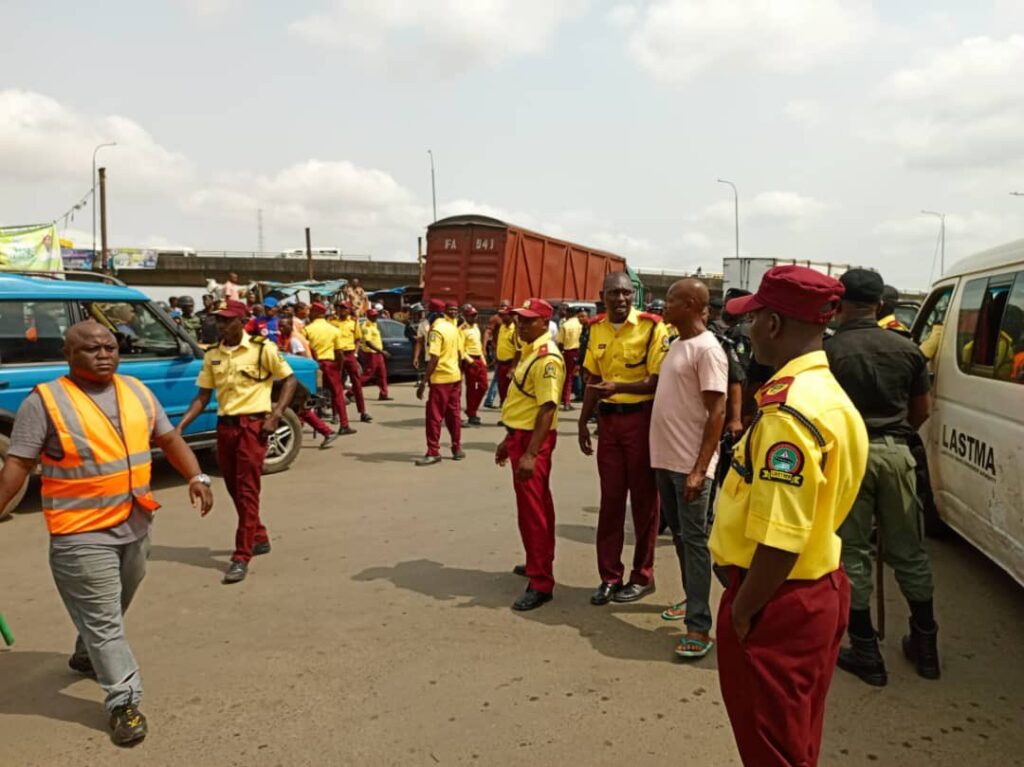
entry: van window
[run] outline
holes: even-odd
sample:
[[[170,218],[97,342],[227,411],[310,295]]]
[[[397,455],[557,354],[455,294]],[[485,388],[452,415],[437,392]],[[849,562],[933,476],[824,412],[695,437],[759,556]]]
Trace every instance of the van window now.
[[[958,362],[961,370],[974,376],[1007,380],[1011,377],[1013,358],[1013,341],[1002,329],[1004,314],[1015,278],[1014,274],[971,280],[966,285],[961,303],[958,324]]]
[[[1010,344],[1012,356],[1010,365],[1005,366],[1006,376],[1002,375],[1004,368],[997,368],[996,377],[1018,383],[1024,384],[1024,271],[1017,274],[1004,311],[1000,335]]]
[[[121,357],[174,356],[179,353],[178,339],[170,328],[163,323],[146,303],[138,302],[85,302],[85,312],[113,332],[118,341]]]
[[[63,362],[63,336],[70,324],[65,303],[58,301],[0,301],[0,365],[15,364]]]

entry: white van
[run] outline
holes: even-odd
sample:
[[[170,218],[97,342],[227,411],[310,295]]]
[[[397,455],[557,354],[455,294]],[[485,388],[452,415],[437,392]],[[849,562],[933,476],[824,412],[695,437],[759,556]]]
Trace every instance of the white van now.
[[[934,410],[920,432],[927,451],[938,516],[1024,586],[1024,239],[961,260],[934,284],[912,327],[913,338],[926,350],[933,347]]]

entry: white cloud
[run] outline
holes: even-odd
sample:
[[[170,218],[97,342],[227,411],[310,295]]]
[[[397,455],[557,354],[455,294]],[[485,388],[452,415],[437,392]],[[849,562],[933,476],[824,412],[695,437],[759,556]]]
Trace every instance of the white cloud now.
[[[740,199],[740,215],[741,221],[749,219],[793,225],[801,225],[820,216],[824,212],[829,209],[830,205],[815,198],[790,191],[773,190],[758,193],[748,200]],[[730,199],[718,201],[706,207],[691,219],[692,221],[734,225],[735,211],[734,202]]]
[[[94,147],[101,143],[115,141],[118,146],[103,150],[99,164],[109,167],[112,180],[127,190],[158,192],[181,182],[190,176],[191,167],[184,155],[165,148],[137,123],[125,117],[114,115],[103,116],[80,113],[45,95],[23,90],[0,90],[0,176],[16,183],[79,180],[87,188]]]
[[[192,16],[204,19],[209,19],[223,16],[240,9],[243,0],[178,0]]]
[[[1003,167],[1024,162],[1024,91],[1020,84],[1020,74],[1024,69],[1024,35],[1013,35],[1001,40],[984,37],[966,39],[952,47],[932,52],[922,64],[898,70],[885,80],[877,90],[877,114],[874,119],[884,127],[869,131],[868,136],[892,145],[901,152],[908,166],[931,169]]]
[[[479,63],[490,64],[509,58],[537,53],[544,50],[558,26],[581,12],[588,0],[438,0],[428,3],[417,0],[334,0],[331,10],[302,18],[289,24],[289,30],[305,42],[348,48],[392,62],[399,59],[406,65],[422,67],[426,61],[445,72],[457,72]]]
[[[819,125],[825,117],[825,111],[821,104],[815,101],[805,100],[792,100],[787,102],[784,108],[784,115],[788,118],[799,124],[809,127],[813,127]]]
[[[629,51],[640,66],[657,79],[665,81],[685,81],[700,71],[721,66],[763,69],[776,72],[801,72],[864,40],[876,23],[868,0],[662,0],[653,0],[641,10],[628,41]],[[630,20],[627,12],[618,12],[613,19],[620,25]]]

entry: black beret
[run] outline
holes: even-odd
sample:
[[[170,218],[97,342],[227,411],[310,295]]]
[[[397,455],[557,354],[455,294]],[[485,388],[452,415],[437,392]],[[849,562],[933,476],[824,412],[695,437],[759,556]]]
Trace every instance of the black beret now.
[[[870,304],[879,302],[882,298],[884,287],[883,279],[879,273],[868,269],[855,268],[846,272],[839,278],[845,289],[843,300],[858,303]]]

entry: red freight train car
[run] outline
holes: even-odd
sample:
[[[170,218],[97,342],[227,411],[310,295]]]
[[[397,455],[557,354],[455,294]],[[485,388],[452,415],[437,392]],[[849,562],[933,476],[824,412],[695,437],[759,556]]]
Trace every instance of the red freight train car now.
[[[486,216],[466,215],[445,218],[428,227],[424,295],[428,298],[454,299],[461,304],[469,302],[482,310],[496,309],[501,299],[509,299],[516,305],[530,297],[597,301],[606,273],[626,270],[626,260],[619,256],[546,236]]]

